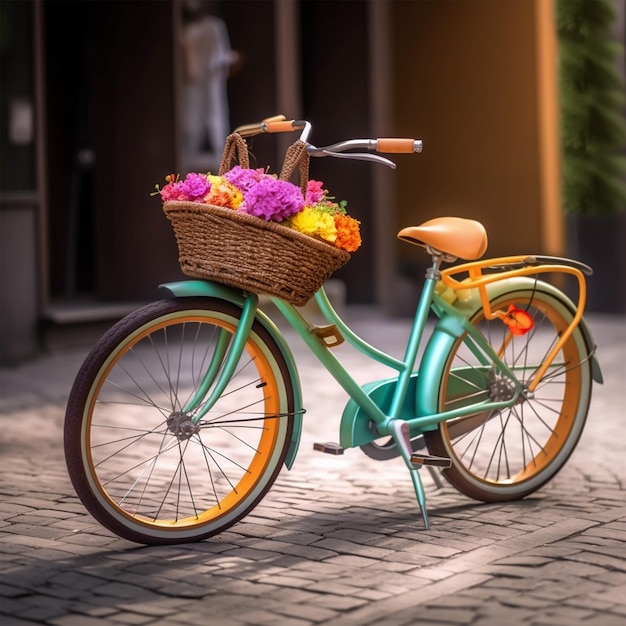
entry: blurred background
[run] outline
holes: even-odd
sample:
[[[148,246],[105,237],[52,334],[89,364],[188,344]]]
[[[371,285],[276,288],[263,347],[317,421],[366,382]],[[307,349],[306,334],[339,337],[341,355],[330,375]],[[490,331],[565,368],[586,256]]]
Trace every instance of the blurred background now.
[[[398,229],[446,214],[482,220],[489,232],[489,256],[532,253],[575,257],[595,268],[589,283],[589,311],[626,313],[624,133],[624,0],[89,0],[2,0],[0,7],[1,65],[0,160],[0,361],[5,366],[33,358],[46,349],[48,335],[58,328],[97,322],[110,323],[143,302],[159,297],[158,284],[182,278],[172,229],[152,191],[170,173],[217,170],[225,136],[237,126],[278,114],[313,122],[312,144],[322,145],[349,138],[407,136],[424,140],[422,155],[398,155],[396,171],[365,162],[313,159],[309,177],[322,181],[361,223],[363,245],[334,277],[344,286],[346,304],[377,306],[390,317],[412,314],[427,258],[419,249],[396,240]],[[297,136],[256,136],[250,145],[254,166],[279,171],[285,149]]]

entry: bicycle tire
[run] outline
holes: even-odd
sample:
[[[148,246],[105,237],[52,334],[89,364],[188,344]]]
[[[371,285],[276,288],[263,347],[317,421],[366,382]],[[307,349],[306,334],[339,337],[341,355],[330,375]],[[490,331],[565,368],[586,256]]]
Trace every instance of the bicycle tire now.
[[[235,304],[212,298],[178,298],[151,303],[119,321],[96,344],[78,372],[69,397],[65,417],[64,442],[67,467],[73,485],[84,506],[98,522],[118,536],[134,542],[146,544],[172,544],[198,541],[219,534],[243,518],[261,501],[278,476],[290,445],[294,421],[294,395],[289,370],[277,343],[258,320],[254,322],[237,368],[217,402],[194,429],[183,408],[199,385],[219,333],[234,333],[241,310]]]
[[[424,437],[429,450],[433,455],[450,457],[452,466],[442,471],[446,480],[462,493],[476,500],[494,502],[520,499],[538,490],[561,470],[576,447],[585,424],[591,398],[592,382],[591,347],[586,345],[584,335],[578,326],[572,333],[535,390],[534,395],[506,409],[482,413],[441,423],[436,430],[425,432]],[[530,314],[534,322],[533,330],[522,336],[512,336],[502,358],[524,382],[528,381],[562,331],[566,329],[573,317],[572,306],[539,284],[533,289],[517,289],[491,300],[492,310],[506,310],[511,303]],[[502,392],[502,381],[495,370],[480,364],[468,348],[463,334],[454,344],[443,367],[439,392],[439,410],[455,408]],[[485,320],[481,307],[470,319],[496,349],[508,333],[501,320]]]

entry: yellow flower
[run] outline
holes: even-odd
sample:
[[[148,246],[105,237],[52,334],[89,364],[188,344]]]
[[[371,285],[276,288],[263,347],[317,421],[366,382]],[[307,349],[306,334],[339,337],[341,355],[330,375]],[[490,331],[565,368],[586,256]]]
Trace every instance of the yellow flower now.
[[[311,207],[305,207],[304,209],[290,218],[289,225],[296,230],[302,233],[313,237],[317,237],[329,242],[334,243],[337,236],[337,231],[334,220],[332,215],[317,210]]]

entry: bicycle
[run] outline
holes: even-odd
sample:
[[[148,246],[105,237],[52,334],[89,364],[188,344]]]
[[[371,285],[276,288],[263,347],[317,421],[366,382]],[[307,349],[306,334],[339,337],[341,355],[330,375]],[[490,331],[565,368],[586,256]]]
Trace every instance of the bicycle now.
[[[279,297],[269,299],[349,397],[340,420],[338,444],[314,444],[319,451],[335,454],[358,447],[374,461],[401,457],[408,470],[425,529],[429,523],[420,468],[439,469],[454,488],[473,499],[488,502],[518,500],[534,492],[554,478],[574,450],[585,425],[594,381],[603,382],[593,340],[583,316],[589,267],[575,260],[537,255],[520,255],[481,260],[488,244],[484,226],[474,220],[442,216],[399,231],[398,238],[423,249],[431,257],[402,360],[394,357],[360,339],[337,313],[322,286],[313,297],[327,323],[318,326],[306,320],[301,310]],[[64,432],[67,468],[78,497],[96,520],[118,536],[142,544],[163,544],[199,541],[224,531],[250,513],[271,488],[283,466],[291,468],[296,457],[305,413],[297,365],[284,335],[259,305],[259,296],[209,280],[194,279],[164,284],[168,297],[140,308],[113,325],[94,346],[78,372],[68,400]],[[319,148],[309,142],[310,122],[276,118],[236,129],[241,136],[299,130],[308,155],[369,160],[395,167],[381,152],[421,152],[422,142],[414,139],[350,140]],[[332,351],[345,339],[365,357],[390,368],[391,376],[359,386]],[[578,287],[577,303],[541,277],[548,272],[575,277]],[[437,322],[428,336],[424,333],[431,314]]]

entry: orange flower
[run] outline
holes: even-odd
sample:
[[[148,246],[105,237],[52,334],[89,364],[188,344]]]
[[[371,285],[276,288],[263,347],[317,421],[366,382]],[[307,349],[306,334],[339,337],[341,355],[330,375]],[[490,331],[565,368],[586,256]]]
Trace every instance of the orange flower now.
[[[339,213],[334,214],[335,225],[337,230],[337,237],[334,245],[349,252],[354,252],[359,248],[362,243],[359,226],[360,222],[353,218],[345,214]]]
[[[222,177],[208,174],[207,178],[211,185],[210,192],[204,197],[204,202],[208,204],[212,204],[226,208],[237,209],[242,201],[243,195],[239,189]]]

